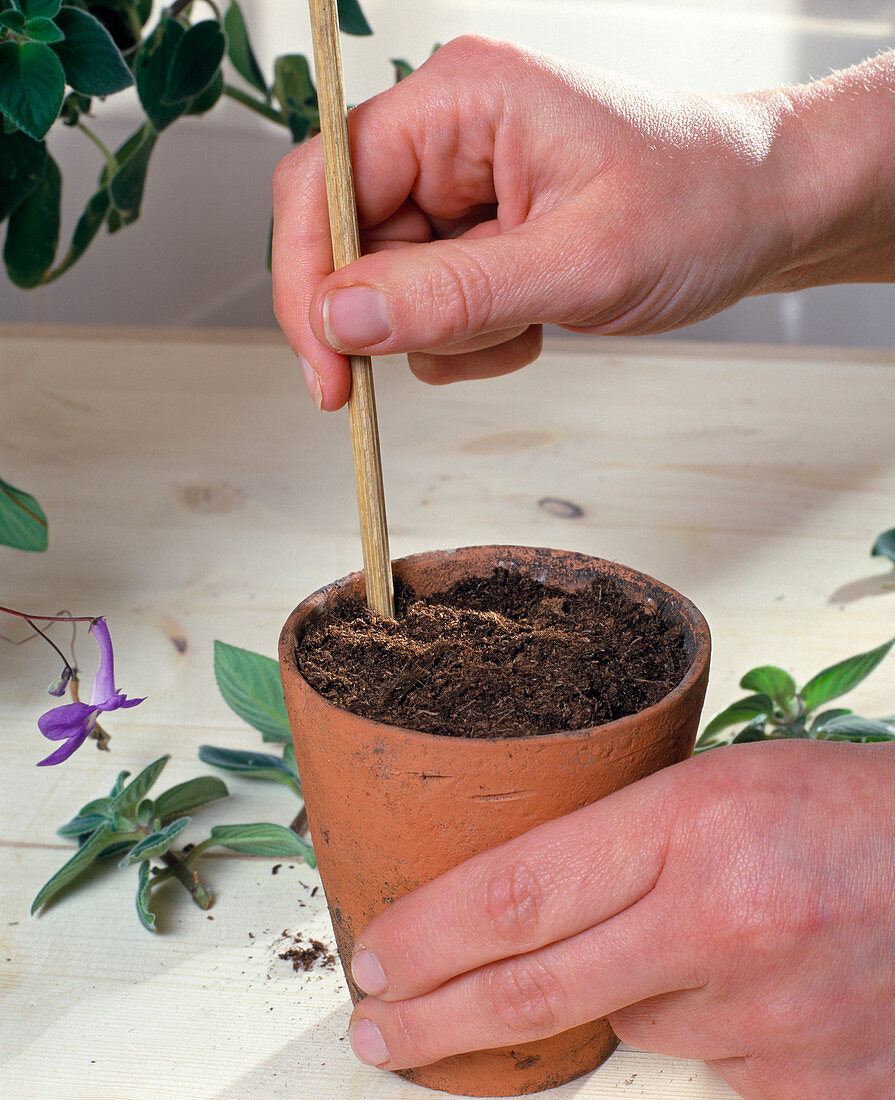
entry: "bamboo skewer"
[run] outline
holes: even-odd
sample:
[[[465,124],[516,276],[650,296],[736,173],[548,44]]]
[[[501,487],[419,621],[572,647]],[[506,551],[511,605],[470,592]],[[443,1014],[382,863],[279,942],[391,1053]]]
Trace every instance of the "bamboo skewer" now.
[[[360,250],[356,203],[348,137],[345,97],[336,0],[309,0],[325,171],[334,264],[337,269],[359,258]],[[394,618],[394,600],[371,357],[353,355],[349,357],[351,372],[351,390],[348,404],[354,463],[367,600],[370,609],[388,618]]]

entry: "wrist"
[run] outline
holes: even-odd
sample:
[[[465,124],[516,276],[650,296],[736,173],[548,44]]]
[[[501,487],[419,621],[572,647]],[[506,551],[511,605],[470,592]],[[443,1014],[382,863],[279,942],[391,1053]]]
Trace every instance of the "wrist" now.
[[[779,291],[840,282],[895,281],[895,52],[815,82],[766,95],[776,116],[776,136],[771,156],[781,212],[786,224],[787,256],[759,291]]]

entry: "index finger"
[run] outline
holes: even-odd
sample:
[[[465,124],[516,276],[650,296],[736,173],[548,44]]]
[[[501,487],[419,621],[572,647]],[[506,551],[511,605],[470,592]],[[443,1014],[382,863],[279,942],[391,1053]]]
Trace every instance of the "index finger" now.
[[[545,823],[511,841],[471,859],[396,902],[374,918],[357,940],[352,961],[352,978],[363,991],[387,1001],[403,1000],[432,991],[451,979],[497,961],[529,952],[582,933],[636,904],[651,892],[663,868],[671,826],[670,793],[677,768],[667,769],[562,818]]]

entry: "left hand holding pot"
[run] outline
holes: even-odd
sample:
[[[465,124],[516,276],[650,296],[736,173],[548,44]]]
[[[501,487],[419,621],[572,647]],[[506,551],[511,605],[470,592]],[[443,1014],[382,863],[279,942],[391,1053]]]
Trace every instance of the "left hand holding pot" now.
[[[348,1035],[360,1060],[392,1070],[424,1065],[454,1053],[532,1041],[605,1015],[621,1039],[645,1050],[708,1061],[743,1096],[779,1100],[875,1100],[892,1092],[895,1069],[895,816],[895,754],[890,746],[782,741],[718,749],[670,768],[458,866],[378,915],[359,938],[352,966],[356,983],[369,994],[354,1010]]]

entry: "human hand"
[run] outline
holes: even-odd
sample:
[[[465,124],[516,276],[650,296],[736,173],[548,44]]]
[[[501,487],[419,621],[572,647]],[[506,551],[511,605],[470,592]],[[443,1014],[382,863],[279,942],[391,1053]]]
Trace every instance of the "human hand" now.
[[[756,1100],[880,1100],[895,1088],[895,756],[889,745],[779,741],[714,750],[647,778],[575,813],[542,826],[452,870],[381,912],[358,938],[352,969],[356,983],[370,994],[354,1009],[349,1034],[360,1059],[390,1070],[419,1066],[462,1051],[527,1042],[607,1014],[619,1038],[645,1050],[708,1061],[742,1096]]]
[[[434,383],[506,373],[532,361],[539,353],[542,321],[589,333],[656,333],[702,319],[761,287],[791,259],[790,182],[779,177],[772,145],[778,118],[787,104],[782,93],[711,98],[662,90],[592,68],[565,64],[504,43],[466,37],[443,46],[415,73],[350,113],[349,124],[364,257],[333,275],[320,139],[298,147],[280,164],[275,177],[274,298],[277,317],[293,349],[302,356],[309,386],[323,409],[338,409],[348,397],[349,375],[343,351],[374,354],[408,351],[416,375]]]

